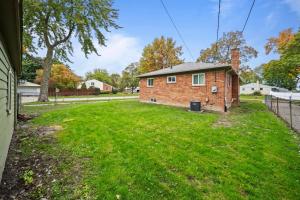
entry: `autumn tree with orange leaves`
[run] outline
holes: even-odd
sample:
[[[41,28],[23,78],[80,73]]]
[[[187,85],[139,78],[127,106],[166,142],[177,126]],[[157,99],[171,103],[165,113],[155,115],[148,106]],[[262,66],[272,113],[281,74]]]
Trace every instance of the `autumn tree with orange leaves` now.
[[[265,49],[266,54],[268,54],[272,52],[281,54],[287,47],[289,42],[294,38],[294,33],[293,33],[291,28],[289,28],[284,30],[279,33],[278,37],[270,37],[264,47]]]
[[[49,82],[49,87],[52,88],[61,88],[59,89],[68,88],[76,88],[81,79],[80,78],[80,77],[75,74],[71,69],[63,64],[53,64],[51,68],[51,72]],[[38,71],[37,69],[37,75],[35,81],[35,82],[40,84],[42,82],[43,74],[43,69],[39,69]]]
[[[291,90],[295,88],[300,78],[299,73],[300,75],[300,30],[294,34],[291,29],[287,29],[281,32],[280,32],[278,37],[276,38],[273,37],[269,39],[265,47],[267,54],[273,51],[279,53],[280,57],[278,60],[272,60],[268,63],[263,65],[263,76],[267,83],[274,86],[283,87]]]

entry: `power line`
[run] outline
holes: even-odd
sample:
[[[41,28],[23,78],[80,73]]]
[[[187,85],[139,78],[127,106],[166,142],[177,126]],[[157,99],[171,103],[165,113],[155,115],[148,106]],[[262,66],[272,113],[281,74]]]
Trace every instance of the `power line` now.
[[[218,46],[219,34],[220,20],[220,12],[221,4],[221,0],[219,0],[218,11],[218,16],[217,27],[217,31],[216,46],[216,52],[215,53],[217,57],[218,50]]]
[[[248,20],[250,16],[255,3],[255,0],[253,0],[252,4],[247,17],[243,27],[242,32],[243,33],[245,29],[248,22]]]
[[[169,18],[177,33],[182,41],[182,42],[187,50],[189,54],[192,59],[193,61],[194,59],[194,58],[184,39],[183,38],[183,37],[175,23],[166,6],[163,1],[164,0],[160,0],[161,3],[165,11]]]

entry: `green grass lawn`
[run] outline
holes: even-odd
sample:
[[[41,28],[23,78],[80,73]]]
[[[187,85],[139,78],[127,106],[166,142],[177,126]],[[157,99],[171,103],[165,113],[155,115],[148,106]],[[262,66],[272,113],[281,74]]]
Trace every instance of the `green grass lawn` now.
[[[264,100],[265,96],[263,95],[259,96],[251,95],[240,95],[240,99],[243,100],[256,100],[260,101]]]
[[[290,131],[282,121],[275,116],[261,103],[251,101],[241,102],[241,107],[232,109],[230,113],[224,115],[216,113],[197,113],[189,112],[184,109],[159,105],[145,104],[134,101],[112,101],[93,104],[79,105],[61,105],[60,107],[42,108],[25,107],[27,112],[35,112],[38,108],[40,113],[45,109],[45,113],[32,121],[33,125],[60,125],[64,128],[55,135],[56,143],[47,144],[44,140],[29,144],[59,158],[63,154],[68,154],[68,159],[59,159],[57,172],[61,178],[52,184],[53,192],[53,199],[68,199],[82,197],[89,197],[97,199],[117,199],[117,195],[122,199],[300,199],[300,164],[299,141],[294,132]],[[31,154],[28,142],[23,147],[26,154]],[[76,180],[77,185],[72,185],[75,176],[81,177]]]

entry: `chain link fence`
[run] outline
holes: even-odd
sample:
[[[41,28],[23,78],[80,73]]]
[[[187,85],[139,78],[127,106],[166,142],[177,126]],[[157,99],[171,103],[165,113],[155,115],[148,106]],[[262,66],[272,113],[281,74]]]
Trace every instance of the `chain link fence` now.
[[[299,133],[300,133],[300,100],[294,99],[293,100],[292,95],[288,96],[284,96],[279,94],[272,93],[271,95],[266,95],[265,98],[265,103],[269,109],[275,113],[275,114],[281,118],[293,129]]]

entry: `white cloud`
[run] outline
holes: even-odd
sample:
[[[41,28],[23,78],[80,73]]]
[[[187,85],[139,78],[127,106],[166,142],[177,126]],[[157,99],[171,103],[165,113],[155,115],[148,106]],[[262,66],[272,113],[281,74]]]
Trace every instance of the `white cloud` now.
[[[142,48],[137,38],[133,37],[126,36],[122,34],[112,34],[107,36],[107,47],[99,47],[98,53],[101,55],[99,57],[95,54],[89,55],[87,59],[82,52],[79,43],[74,41],[74,52],[73,57],[69,58],[74,62],[70,65],[73,71],[80,75],[84,75],[87,71],[91,71],[95,68],[102,68],[107,69],[111,74],[116,72],[120,73],[126,66],[132,62],[138,61],[141,55]],[[98,42],[94,41],[95,45]]]
[[[297,13],[297,14],[300,18],[300,0],[284,0],[284,3],[286,3],[292,11]]]
[[[271,12],[266,16],[265,20],[266,26],[269,28],[274,28],[277,22],[276,17],[276,16],[275,12]]]
[[[220,7],[221,11],[221,13],[220,17],[223,18],[228,16],[231,12],[233,8],[236,3],[232,0],[222,0],[221,3]],[[214,4],[213,8],[213,12],[214,14],[218,14],[219,6],[219,0],[209,0]]]

